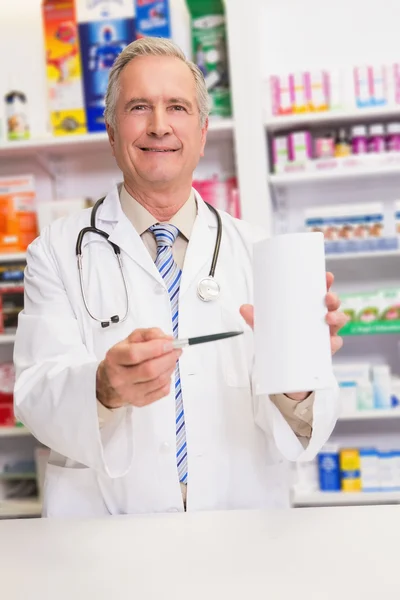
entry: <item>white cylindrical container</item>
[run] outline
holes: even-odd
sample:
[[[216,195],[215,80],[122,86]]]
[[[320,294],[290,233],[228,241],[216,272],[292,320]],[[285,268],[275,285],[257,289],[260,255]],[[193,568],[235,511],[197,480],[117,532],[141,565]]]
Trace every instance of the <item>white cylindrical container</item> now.
[[[267,394],[290,393],[330,388],[333,379],[329,327],[326,323],[326,278],[324,244],[324,237],[322,233],[298,233],[281,235],[255,243],[254,251],[255,364],[257,393]]]

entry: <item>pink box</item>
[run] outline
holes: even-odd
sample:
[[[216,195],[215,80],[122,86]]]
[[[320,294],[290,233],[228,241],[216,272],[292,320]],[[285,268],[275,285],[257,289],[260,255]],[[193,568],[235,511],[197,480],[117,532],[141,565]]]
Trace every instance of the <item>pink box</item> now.
[[[200,194],[205,202],[220,210],[222,210],[228,213],[235,218],[240,218],[241,214],[240,205],[240,201],[236,177],[232,177],[222,180],[218,176],[214,176],[212,179],[206,180],[195,180],[192,185]]]
[[[306,72],[304,76],[305,78],[305,84],[307,104],[310,111],[324,111],[329,109],[329,76],[327,72],[323,71],[316,71],[314,72]]]
[[[289,159],[293,162],[305,162],[313,158],[312,143],[312,139],[310,133],[306,131],[302,131],[289,134],[288,139]]]
[[[294,86],[290,75],[286,76],[270,76],[270,83],[271,98],[272,110],[272,114],[275,116],[288,114],[292,114],[294,102]]]

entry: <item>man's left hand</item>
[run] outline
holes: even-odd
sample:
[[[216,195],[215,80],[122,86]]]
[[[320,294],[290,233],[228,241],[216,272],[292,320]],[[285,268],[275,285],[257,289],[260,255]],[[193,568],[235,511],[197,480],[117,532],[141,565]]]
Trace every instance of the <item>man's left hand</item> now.
[[[340,311],[340,301],[337,295],[329,291],[334,280],[333,274],[328,272],[326,276],[328,292],[326,296],[325,301],[328,311],[326,318],[326,322],[329,324],[331,349],[332,354],[334,354],[343,346],[343,340],[338,334],[339,330],[347,323],[348,319],[346,315]],[[248,325],[254,330],[254,307],[251,305],[243,305],[240,309],[240,313]],[[293,394],[288,396],[294,400],[301,401],[305,399],[311,392],[305,393],[304,392],[297,394]]]

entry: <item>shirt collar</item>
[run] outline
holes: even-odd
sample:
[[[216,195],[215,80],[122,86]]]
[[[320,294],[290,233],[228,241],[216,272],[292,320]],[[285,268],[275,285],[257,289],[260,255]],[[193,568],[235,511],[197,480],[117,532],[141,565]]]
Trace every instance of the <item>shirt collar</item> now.
[[[122,210],[135,228],[137,232],[140,236],[152,226],[158,222],[151,213],[128,193],[123,184],[120,189],[120,199]],[[189,199],[172,218],[169,223],[177,227],[182,235],[189,241],[197,214],[197,204],[193,188],[192,190]]]

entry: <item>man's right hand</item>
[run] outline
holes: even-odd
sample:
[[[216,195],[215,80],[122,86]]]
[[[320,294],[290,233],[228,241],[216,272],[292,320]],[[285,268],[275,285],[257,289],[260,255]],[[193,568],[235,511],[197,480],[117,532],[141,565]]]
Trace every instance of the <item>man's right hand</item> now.
[[[105,407],[113,409],[128,405],[142,407],[152,403],[168,395],[170,391],[171,377],[175,370],[177,360],[182,355],[182,350],[174,350],[172,344],[173,338],[164,334],[160,329],[136,329],[128,338],[112,347],[107,353],[105,358],[98,367],[96,379],[96,390],[97,398]]]

